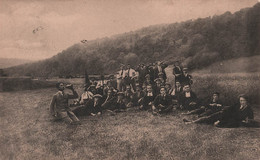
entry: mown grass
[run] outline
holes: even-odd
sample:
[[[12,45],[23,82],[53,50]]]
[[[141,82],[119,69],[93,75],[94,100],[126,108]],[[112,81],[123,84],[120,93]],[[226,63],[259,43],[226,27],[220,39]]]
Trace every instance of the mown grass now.
[[[99,117],[79,117],[82,122],[81,126],[69,126],[62,122],[54,122],[50,116],[48,109],[51,98],[56,91],[54,88],[45,89],[10,92],[4,92],[0,94],[0,146],[0,159],[241,159],[256,160],[260,158],[260,132],[259,128],[218,128],[208,125],[185,125],[182,121],[183,118],[194,118],[180,115],[177,110],[172,113],[161,117],[155,116],[148,112],[141,112],[136,110],[120,113],[112,117],[106,113]],[[194,73],[194,84],[193,89],[201,98],[206,96],[206,92],[210,92],[214,89],[214,85],[218,89],[224,85],[222,98],[227,100],[225,93],[229,93],[230,88],[235,95],[240,89],[240,87],[233,89],[235,79],[241,84],[246,84],[247,88],[254,89],[251,85],[256,78],[251,82],[243,83],[243,79],[248,80],[248,75],[247,78],[224,75],[211,75],[199,76]],[[254,108],[255,117],[257,121],[260,121],[259,108]],[[83,91],[79,79],[75,87],[80,94]],[[205,87],[211,88],[205,92]],[[227,87],[229,83],[230,87]]]

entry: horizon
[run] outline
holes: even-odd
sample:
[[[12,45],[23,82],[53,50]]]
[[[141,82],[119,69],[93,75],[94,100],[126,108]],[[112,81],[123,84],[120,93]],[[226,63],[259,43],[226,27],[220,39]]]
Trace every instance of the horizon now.
[[[48,0],[43,2],[36,0],[19,2],[15,1],[9,2],[5,0],[0,0],[3,4],[0,10],[0,25],[2,29],[0,32],[0,58],[11,58],[35,61],[51,58],[53,56],[84,39],[90,41],[138,30],[146,27],[163,24],[168,24],[212,16],[216,15],[220,15],[228,11],[233,13],[244,8],[251,7],[257,3],[257,0],[232,0],[228,2],[211,0],[212,1],[198,0],[193,1],[187,0],[180,2],[176,0],[152,1],[154,0],[133,1],[129,2],[122,0],[104,1],[82,0],[78,1],[72,0],[61,1],[57,0],[53,2]]]

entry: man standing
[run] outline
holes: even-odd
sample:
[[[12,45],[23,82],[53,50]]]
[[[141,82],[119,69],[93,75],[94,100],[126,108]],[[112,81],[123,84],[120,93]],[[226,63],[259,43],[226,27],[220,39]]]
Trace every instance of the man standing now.
[[[120,67],[120,71],[118,71],[117,76],[117,87],[118,91],[121,91],[119,92],[123,91],[123,82],[124,84],[123,79],[125,77],[124,66],[125,65],[121,65]]]
[[[68,102],[69,99],[74,99],[78,98],[78,94],[77,93],[74,89],[72,85],[68,86],[67,88],[71,90],[74,93],[72,94],[68,94],[64,92],[65,86],[64,88],[64,84],[59,82],[59,83],[56,84],[56,87],[59,91],[53,96],[50,106],[50,111],[51,115],[58,119],[62,119],[66,122],[70,124],[79,124],[79,120],[69,107]]]

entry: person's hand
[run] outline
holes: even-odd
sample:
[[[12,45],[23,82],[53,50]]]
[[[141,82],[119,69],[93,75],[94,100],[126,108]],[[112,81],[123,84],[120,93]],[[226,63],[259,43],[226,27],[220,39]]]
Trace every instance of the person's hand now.
[[[217,107],[222,107],[222,105],[221,104],[217,104]]]
[[[196,105],[196,102],[192,102],[188,105]]]

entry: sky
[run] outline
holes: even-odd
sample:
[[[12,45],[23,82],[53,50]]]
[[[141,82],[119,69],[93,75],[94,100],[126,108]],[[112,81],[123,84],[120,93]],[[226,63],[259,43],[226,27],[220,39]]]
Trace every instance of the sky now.
[[[206,17],[215,15],[219,15],[227,11],[234,12],[247,7],[251,7],[260,0],[0,0],[0,58],[16,58],[32,60],[38,60],[51,57],[74,44],[79,42],[84,39],[91,40],[104,37],[136,30],[148,26],[157,24],[178,22],[193,19]]]

